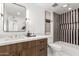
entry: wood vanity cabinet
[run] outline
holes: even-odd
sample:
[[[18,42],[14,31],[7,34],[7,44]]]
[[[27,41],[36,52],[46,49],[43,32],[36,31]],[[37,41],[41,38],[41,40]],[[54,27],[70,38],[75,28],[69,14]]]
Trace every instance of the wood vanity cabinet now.
[[[16,43],[18,44],[13,44],[9,45],[9,52],[11,56],[20,56],[21,55],[22,47],[22,43]]]
[[[0,56],[10,56],[9,50],[10,52],[10,50],[8,45],[4,46],[0,46]]]
[[[36,48],[36,41],[31,41],[27,42],[23,42],[22,45],[21,55],[24,56],[35,56],[36,55],[35,50],[36,52],[35,46]]]
[[[22,43],[23,45],[22,44],[23,49],[22,47],[22,51],[21,55],[24,56],[47,56],[47,39],[40,39],[42,40],[38,40],[27,42]]]
[[[18,43],[9,45],[1,46],[0,47],[0,56],[47,56],[47,39],[45,38],[43,39],[35,40],[31,41]]]
[[[11,56],[13,56],[17,55],[17,51],[16,53],[17,49],[17,45],[16,44],[12,44],[10,45],[9,46],[9,52]]]
[[[39,56],[46,56],[47,54],[47,40],[43,39],[39,40],[37,40],[36,43],[36,55]]]

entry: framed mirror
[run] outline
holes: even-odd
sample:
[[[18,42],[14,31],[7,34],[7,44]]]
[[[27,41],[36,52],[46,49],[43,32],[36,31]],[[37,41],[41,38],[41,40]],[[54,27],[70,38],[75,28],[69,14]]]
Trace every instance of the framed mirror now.
[[[3,30],[6,32],[22,32],[26,31],[26,18],[25,20],[26,16],[26,8],[24,6],[14,3],[5,3],[3,6],[4,9],[3,10],[4,13],[2,14],[4,15],[3,20],[4,20],[3,23]]]

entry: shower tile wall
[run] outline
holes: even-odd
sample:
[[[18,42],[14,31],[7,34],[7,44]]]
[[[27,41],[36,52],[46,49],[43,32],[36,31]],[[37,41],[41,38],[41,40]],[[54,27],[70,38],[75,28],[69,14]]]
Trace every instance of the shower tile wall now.
[[[56,41],[60,41],[59,40],[60,35],[59,37],[60,33],[60,31],[59,33],[60,29],[60,24],[59,20],[60,22],[59,18],[59,14],[53,13],[54,17],[54,42]]]
[[[61,14],[59,18],[61,19],[59,19],[60,21],[59,25],[60,23],[59,27],[60,25],[59,31],[60,29],[59,33],[60,32],[59,36],[60,35],[59,37],[61,38],[58,40],[70,43],[79,45],[79,39],[78,41],[79,37],[78,33],[79,31],[79,26],[78,28],[79,20],[79,9],[76,9],[74,10]],[[54,25],[55,25],[55,24],[54,23]]]

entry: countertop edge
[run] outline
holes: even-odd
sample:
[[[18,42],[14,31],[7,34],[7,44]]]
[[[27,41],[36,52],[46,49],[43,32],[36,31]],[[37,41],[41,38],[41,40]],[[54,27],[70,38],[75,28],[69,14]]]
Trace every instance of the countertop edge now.
[[[35,40],[39,40],[50,37],[51,36],[39,36],[35,37],[27,37],[19,39],[10,40],[8,41],[0,42],[0,46],[10,45],[13,44],[17,44],[18,43],[31,41]]]

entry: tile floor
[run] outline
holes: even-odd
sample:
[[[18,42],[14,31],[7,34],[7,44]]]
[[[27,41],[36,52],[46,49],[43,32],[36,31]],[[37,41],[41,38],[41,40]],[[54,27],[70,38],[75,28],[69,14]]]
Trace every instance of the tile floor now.
[[[49,47],[48,48],[48,56],[68,56],[70,55],[65,52],[63,51],[56,52],[58,51],[53,51],[53,49]]]

